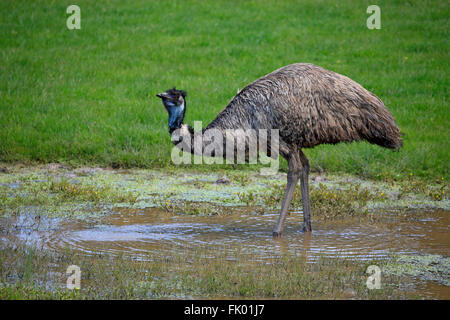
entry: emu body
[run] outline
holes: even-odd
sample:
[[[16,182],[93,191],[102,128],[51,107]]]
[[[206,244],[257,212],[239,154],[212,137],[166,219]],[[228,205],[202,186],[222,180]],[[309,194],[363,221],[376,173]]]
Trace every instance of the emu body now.
[[[303,231],[311,231],[310,205],[308,180],[309,172],[309,162],[301,148],[311,148],[320,144],[332,144],[362,140],[391,149],[399,149],[402,145],[399,129],[394,119],[383,103],[378,97],[347,77],[311,64],[295,63],[278,69],[252,82],[239,92],[204,130],[215,129],[222,131],[235,129],[279,129],[279,153],[288,161],[287,185],[278,221],[272,235],[280,237],[296,185],[300,179],[303,210]],[[174,88],[157,95],[162,101],[169,114],[169,130],[171,134],[177,129],[178,135],[171,140],[178,146],[180,141],[193,138],[193,129],[182,122],[187,108],[185,92]],[[272,156],[270,146],[268,146],[268,155]],[[194,153],[193,147],[189,151]]]

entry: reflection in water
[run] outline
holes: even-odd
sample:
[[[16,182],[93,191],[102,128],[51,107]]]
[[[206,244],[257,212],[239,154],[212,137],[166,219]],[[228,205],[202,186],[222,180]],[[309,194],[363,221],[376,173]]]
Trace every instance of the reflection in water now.
[[[294,245],[294,248],[297,248],[296,253],[306,258],[310,258],[311,241],[313,234],[308,232],[303,234],[299,237],[300,245]],[[275,248],[277,249],[274,253],[277,255],[286,255],[290,254],[289,247],[293,245],[291,244],[288,236],[283,235],[283,237],[272,238],[275,244],[276,244]]]

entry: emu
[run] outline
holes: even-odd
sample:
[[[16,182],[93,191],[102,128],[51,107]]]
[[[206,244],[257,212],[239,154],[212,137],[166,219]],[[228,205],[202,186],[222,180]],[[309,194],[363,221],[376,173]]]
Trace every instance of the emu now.
[[[309,162],[302,149],[314,147],[321,144],[333,144],[363,140],[389,149],[398,150],[402,145],[401,133],[393,117],[379,98],[354,81],[347,77],[312,64],[295,63],[276,70],[254,81],[240,91],[204,130],[215,128],[221,131],[232,129],[279,129],[279,152],[288,162],[287,184],[278,220],[273,233],[274,237],[281,236],[282,230],[295,189],[296,184],[300,179],[303,210],[303,232],[312,231],[308,179],[310,167]],[[186,92],[174,88],[158,94],[169,115],[169,132],[174,143],[178,146],[180,141],[193,141],[194,130],[183,122],[186,111]],[[269,145],[267,149],[267,156],[273,156]],[[193,143],[187,151],[194,153]]]

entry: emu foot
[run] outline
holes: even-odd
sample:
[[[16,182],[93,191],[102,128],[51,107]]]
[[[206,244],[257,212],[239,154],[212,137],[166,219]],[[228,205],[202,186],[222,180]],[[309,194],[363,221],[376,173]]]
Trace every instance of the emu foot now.
[[[303,223],[301,228],[301,232],[311,232],[312,230],[311,226],[304,223]]]
[[[281,231],[277,232],[275,230],[272,234],[273,238],[280,238],[282,233]]]

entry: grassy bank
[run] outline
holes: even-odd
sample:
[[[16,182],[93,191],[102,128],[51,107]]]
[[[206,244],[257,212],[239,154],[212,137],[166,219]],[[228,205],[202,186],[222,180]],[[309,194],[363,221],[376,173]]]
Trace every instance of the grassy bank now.
[[[448,177],[449,148],[448,77],[449,44],[448,38],[450,6],[444,1],[379,1],[382,17],[382,29],[370,31],[366,26],[368,1],[235,1],[211,1],[207,3],[192,1],[135,1],[131,4],[122,1],[94,2],[80,0],[82,30],[69,31],[66,27],[66,9],[71,1],[1,1],[0,7],[0,104],[0,161],[67,162],[132,167],[167,166],[170,162],[170,141],[167,131],[167,114],[155,94],[175,85],[189,92],[187,122],[202,120],[206,125],[224,107],[237,90],[257,78],[281,66],[295,62],[310,62],[349,76],[379,96],[392,112],[405,136],[402,152],[394,153],[365,143],[322,147],[307,151],[313,169],[353,173],[370,177],[406,176],[410,173],[427,178]]]

